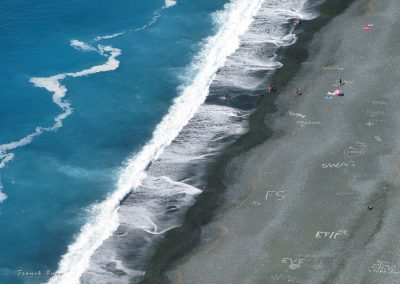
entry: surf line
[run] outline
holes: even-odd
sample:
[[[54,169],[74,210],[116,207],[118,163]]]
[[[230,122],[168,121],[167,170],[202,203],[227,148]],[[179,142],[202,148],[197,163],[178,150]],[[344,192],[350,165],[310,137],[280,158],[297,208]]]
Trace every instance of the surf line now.
[[[200,52],[193,59],[188,71],[195,75],[191,82],[179,88],[179,94],[174,101],[168,112],[157,126],[150,141],[139,152],[128,159],[125,168],[121,170],[115,191],[106,198],[103,202],[96,204],[92,207],[90,219],[82,228],[74,242],[69,245],[66,253],[61,258],[56,275],[50,279],[48,283],[67,284],[73,284],[78,283],[81,276],[89,266],[90,259],[94,252],[102,245],[104,241],[112,235],[119,225],[118,211],[120,202],[130,193],[142,183],[146,176],[146,168],[149,163],[158,159],[163,151],[178,135],[183,128],[190,120],[204,102],[209,92],[209,88],[218,69],[224,66],[227,57],[234,53],[240,45],[240,36],[247,31],[255,16],[261,7],[264,0],[232,0],[225,5],[224,9],[213,14],[214,23],[218,29],[215,35],[209,37],[204,40]]]
[[[72,39],[71,44],[74,48],[84,51],[96,51],[100,54],[108,58],[104,64],[98,65],[92,67],[78,72],[64,73],[48,77],[39,78],[35,77],[31,78],[30,81],[34,86],[44,88],[48,91],[53,94],[52,99],[57,106],[63,110],[63,112],[55,117],[53,125],[49,127],[36,127],[35,131],[32,133],[19,140],[0,145],[0,169],[5,167],[6,164],[14,158],[14,153],[11,153],[10,151],[28,144],[32,142],[35,137],[40,135],[45,132],[55,131],[63,125],[63,120],[73,113],[73,109],[70,103],[64,99],[67,93],[67,88],[60,82],[67,77],[78,77],[85,76],[100,72],[112,71],[119,67],[119,62],[116,58],[121,54],[121,50],[117,48],[113,48],[112,46],[105,46],[99,45],[95,48],[79,41],[73,40]]]

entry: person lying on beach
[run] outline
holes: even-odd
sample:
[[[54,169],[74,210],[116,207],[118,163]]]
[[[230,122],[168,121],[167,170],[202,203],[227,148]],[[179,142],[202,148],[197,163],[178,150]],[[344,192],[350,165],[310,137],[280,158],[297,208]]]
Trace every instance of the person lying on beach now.
[[[301,21],[299,19],[295,19],[293,22],[293,25],[296,26],[300,25]]]
[[[228,99],[229,98],[225,95],[223,96],[217,97],[222,101],[227,101]]]
[[[344,93],[340,90],[338,89],[333,92],[327,92],[327,95],[330,96],[344,96]]]

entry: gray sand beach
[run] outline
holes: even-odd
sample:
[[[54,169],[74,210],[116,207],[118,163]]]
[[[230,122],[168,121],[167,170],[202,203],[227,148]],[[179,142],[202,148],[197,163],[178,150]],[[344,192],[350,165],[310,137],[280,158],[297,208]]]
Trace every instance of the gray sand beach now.
[[[400,207],[399,203],[400,175],[400,100],[399,96],[400,84],[400,6],[398,0],[358,0],[315,35],[309,48],[309,57],[302,65],[297,75],[280,90],[276,103],[277,111],[266,116],[265,125],[272,130],[272,137],[265,142],[233,159],[224,172],[225,204],[210,224],[202,227],[199,244],[166,273],[172,283],[400,283]],[[344,96],[330,96],[337,88],[344,92]],[[300,90],[301,96],[294,96],[296,88]],[[339,87],[339,77],[346,83]]]

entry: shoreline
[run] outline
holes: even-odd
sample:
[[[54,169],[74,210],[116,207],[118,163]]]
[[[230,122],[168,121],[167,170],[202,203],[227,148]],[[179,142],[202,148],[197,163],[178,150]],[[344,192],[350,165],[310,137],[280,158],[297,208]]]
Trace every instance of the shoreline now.
[[[166,279],[164,272],[172,268],[183,257],[190,253],[200,240],[201,227],[211,222],[221,209],[221,205],[225,205],[224,200],[226,189],[223,183],[225,175],[225,170],[230,161],[241,154],[250,150],[268,140],[273,134],[272,129],[266,127],[264,120],[268,115],[277,111],[275,102],[284,86],[296,75],[303,62],[310,58],[309,45],[314,35],[334,18],[343,12],[355,0],[328,0],[319,7],[319,16],[315,19],[308,21],[303,21],[299,29],[297,42],[292,46],[280,48],[279,53],[283,59],[283,67],[277,70],[272,77],[271,83],[279,90],[271,95],[266,95],[258,100],[255,112],[249,117],[249,130],[233,144],[226,149],[217,160],[211,170],[206,188],[198,197],[195,204],[187,211],[184,222],[181,226],[168,232],[153,256],[146,270],[145,279],[141,282],[148,283],[165,283]],[[228,210],[224,207],[223,211]]]

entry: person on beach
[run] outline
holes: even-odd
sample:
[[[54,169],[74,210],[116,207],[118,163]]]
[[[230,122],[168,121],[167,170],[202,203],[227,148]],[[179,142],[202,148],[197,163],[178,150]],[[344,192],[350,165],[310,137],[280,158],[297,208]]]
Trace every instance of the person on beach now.
[[[341,85],[339,86],[344,85],[344,82],[340,76],[339,81],[339,85]]]
[[[224,96],[220,96],[219,99],[222,101],[226,102],[228,99],[228,98],[225,94]]]
[[[302,95],[301,91],[300,93],[298,88],[296,88],[295,95],[296,96],[301,96]]]
[[[293,25],[296,26],[300,25],[300,23],[301,23],[299,19],[295,19],[293,22]]]
[[[268,89],[268,93],[271,94],[274,90],[273,85],[271,84],[269,84]]]
[[[327,96],[344,96],[344,93],[339,89],[337,89],[333,92],[327,92]]]

